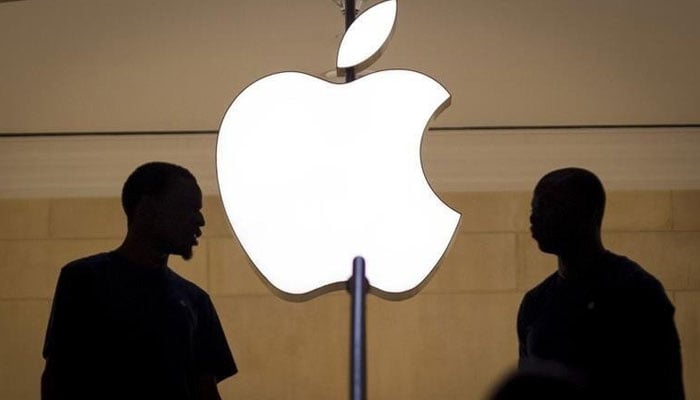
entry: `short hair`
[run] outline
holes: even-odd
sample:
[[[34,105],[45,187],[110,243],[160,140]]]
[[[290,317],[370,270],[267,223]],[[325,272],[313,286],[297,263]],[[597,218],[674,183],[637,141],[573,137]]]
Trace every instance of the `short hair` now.
[[[194,175],[190,171],[183,167],[170,163],[157,161],[144,164],[135,169],[128,177],[122,189],[122,206],[127,217],[127,221],[132,221],[134,210],[143,197],[149,195],[157,195],[163,193],[170,182],[179,177],[195,179]]]
[[[549,172],[541,178],[535,190],[545,187],[555,187],[566,195],[572,202],[578,206],[578,211],[582,212],[595,220],[598,224],[602,224],[606,201],[605,191],[602,183],[598,177],[592,172],[583,168],[573,167],[568,167]]]

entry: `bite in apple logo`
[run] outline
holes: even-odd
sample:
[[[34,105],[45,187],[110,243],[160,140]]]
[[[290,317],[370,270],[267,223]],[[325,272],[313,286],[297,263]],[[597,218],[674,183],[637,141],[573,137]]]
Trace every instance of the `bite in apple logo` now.
[[[367,278],[374,293],[391,298],[409,296],[427,278],[445,252],[455,233],[461,216],[442,202],[432,190],[424,175],[420,154],[422,137],[429,121],[448,101],[450,96],[444,87],[426,75],[408,70],[383,70],[344,84],[333,83],[299,72],[275,73],[256,81],[239,94],[228,109],[221,124],[217,145],[217,172],[220,191],[227,216],[240,243],[255,267],[268,282],[284,294],[312,297],[323,289],[340,287],[352,274],[352,260],[357,256],[365,257]],[[396,13],[396,0],[377,4],[360,15],[343,37],[338,54],[338,68],[348,68],[364,62],[380,51],[393,29]],[[348,109],[357,111],[348,119]]]

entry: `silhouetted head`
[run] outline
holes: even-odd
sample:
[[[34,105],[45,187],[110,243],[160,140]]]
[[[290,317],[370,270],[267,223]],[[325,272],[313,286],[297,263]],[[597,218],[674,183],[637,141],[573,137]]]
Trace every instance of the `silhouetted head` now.
[[[584,246],[595,241],[600,241],[600,231],[605,205],[605,194],[603,186],[598,177],[588,170],[573,167],[556,170],[548,173],[539,181],[535,188],[532,201],[532,210],[530,219],[532,236],[538,243],[540,249],[544,252],[560,255],[576,247]]]
[[[192,247],[197,245],[197,239],[201,234],[201,228],[205,222],[201,213],[202,201],[202,193],[193,175],[186,169],[180,166],[163,162],[152,162],[140,166],[129,176],[122,189],[122,205],[126,214],[130,233],[137,236],[162,254],[176,254],[188,259],[192,257]]]

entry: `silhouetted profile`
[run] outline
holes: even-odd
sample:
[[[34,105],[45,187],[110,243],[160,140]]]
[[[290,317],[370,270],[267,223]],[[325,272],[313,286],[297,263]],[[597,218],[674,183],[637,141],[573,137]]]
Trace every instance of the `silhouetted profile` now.
[[[219,399],[217,382],[236,373],[237,369],[213,304],[203,290],[178,275],[167,266],[169,255],[178,255],[190,260],[205,222],[201,212],[202,194],[193,175],[186,169],[169,163],[155,162],[142,165],[131,174],[123,187],[122,204],[127,218],[128,230],[122,245],[113,251],[94,255],[74,261],[62,268],[56,289],[43,352],[46,364],[42,380],[42,396],[43,400],[106,399],[166,399],[170,400]]]
[[[592,172],[578,168],[564,168],[547,173],[537,184],[532,201],[531,232],[541,251],[558,256],[558,270],[526,294],[521,304],[517,321],[521,365],[542,360],[559,363],[583,379],[593,399],[684,399],[679,340],[673,317],[674,309],[660,282],[636,263],[605,249],[601,240],[601,227],[605,205],[605,194],[602,184]]]

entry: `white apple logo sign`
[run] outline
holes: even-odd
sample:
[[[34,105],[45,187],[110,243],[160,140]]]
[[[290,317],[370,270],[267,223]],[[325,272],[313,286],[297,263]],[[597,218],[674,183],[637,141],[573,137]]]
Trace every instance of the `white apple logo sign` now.
[[[350,83],[336,84],[300,72],[281,72],[264,77],[243,90],[228,108],[221,125],[217,145],[217,172],[220,191],[227,216],[240,243],[259,273],[274,287],[286,294],[312,296],[347,280],[352,273],[352,259],[359,255],[366,259],[366,276],[374,292],[382,296],[407,295],[425,280],[444,254],[456,231],[460,215],[443,203],[432,190],[424,175],[420,155],[422,137],[429,121],[451,96],[441,85],[426,75],[406,70],[384,70],[367,75]],[[396,0],[390,0],[376,5],[361,14],[345,35],[340,45],[338,68],[346,68],[364,62],[379,51],[392,31],[396,13]],[[353,118],[348,118],[348,109],[357,110]]]

